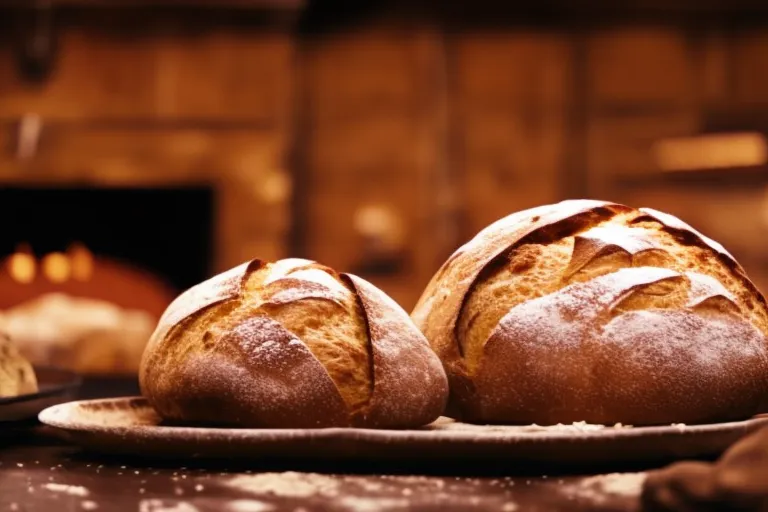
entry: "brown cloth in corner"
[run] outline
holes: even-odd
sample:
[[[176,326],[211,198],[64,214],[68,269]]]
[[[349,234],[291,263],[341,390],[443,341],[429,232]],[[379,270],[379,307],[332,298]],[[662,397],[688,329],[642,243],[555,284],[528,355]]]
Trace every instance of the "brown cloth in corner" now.
[[[768,512],[768,427],[744,438],[724,453],[716,463],[690,462],[680,462],[650,474],[645,483],[641,498],[643,511],[654,512],[756,511]]]

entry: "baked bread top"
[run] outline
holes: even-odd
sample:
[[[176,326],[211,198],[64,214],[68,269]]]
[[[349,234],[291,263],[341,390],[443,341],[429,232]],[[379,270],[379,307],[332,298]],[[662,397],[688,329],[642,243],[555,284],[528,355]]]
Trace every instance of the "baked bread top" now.
[[[447,399],[447,381],[440,362],[402,308],[379,289],[355,275],[338,273],[313,261],[288,258],[271,264],[257,259],[237,267],[196,286],[179,296],[165,311],[145,351],[140,372],[141,389],[150,402],[166,418],[187,421],[218,422],[257,427],[312,427],[337,426],[398,427],[423,425],[439,417]]]
[[[38,387],[35,373],[30,363],[22,357],[17,348],[5,333],[0,333],[0,397],[11,397],[38,392]]]
[[[664,423],[679,410],[679,422],[748,415],[768,390],[765,336],[768,332],[766,301],[734,258],[721,246],[673,216],[647,208],[637,209],[604,201],[578,200],[539,207],[513,214],[490,225],[452,255],[430,282],[411,315],[444,362],[458,406],[471,419],[486,421],[568,421]],[[707,393],[714,396],[709,402],[689,405],[689,411],[679,403],[684,392]],[[631,394],[656,393],[655,397],[632,406],[617,403],[631,398]],[[728,404],[734,394],[741,393],[743,402]],[[636,386],[621,379],[635,379]]]
[[[83,374],[111,375],[115,374],[136,375],[144,348],[157,323],[157,319],[144,311],[130,310],[102,300],[49,292],[0,313],[0,330],[8,333],[24,356],[35,365],[62,367]]]

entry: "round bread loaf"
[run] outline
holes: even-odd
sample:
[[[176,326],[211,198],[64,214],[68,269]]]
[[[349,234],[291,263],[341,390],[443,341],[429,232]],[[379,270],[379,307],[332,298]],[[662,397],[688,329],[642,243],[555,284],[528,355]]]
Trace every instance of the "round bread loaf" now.
[[[765,299],[747,277],[743,269],[724,248],[671,215],[649,209],[637,209],[603,201],[573,200],[515,213],[488,226],[449,258],[429,284],[411,316],[442,360],[451,384],[451,412],[468,422],[549,424],[578,422],[637,425],[714,422],[745,418],[761,411],[768,395],[768,362],[766,351],[768,316]]]
[[[368,282],[352,274],[340,274],[315,262],[299,259],[288,259],[270,263],[255,259],[189,289],[169,305],[150,340],[141,362],[140,381],[142,393],[163,418],[185,422],[219,423],[245,427],[296,428],[347,426],[378,428],[418,427],[434,420],[443,412],[448,396],[447,378],[438,358],[408,316],[389,296]]]
[[[37,392],[38,387],[35,373],[31,365],[19,352],[16,346],[12,343],[10,338],[4,333],[0,333],[0,397],[12,397]]]
[[[0,331],[6,332],[11,336],[22,355],[35,365],[61,367],[84,374],[112,375],[116,374],[133,375],[137,373],[144,348],[157,323],[157,318],[144,311],[127,309],[102,300],[49,292],[0,313]]]

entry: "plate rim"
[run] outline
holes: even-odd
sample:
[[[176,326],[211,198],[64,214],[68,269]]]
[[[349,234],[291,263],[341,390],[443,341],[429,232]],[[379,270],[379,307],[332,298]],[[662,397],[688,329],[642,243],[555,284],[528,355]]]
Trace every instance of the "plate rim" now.
[[[113,426],[59,421],[55,416],[60,409],[79,407],[85,404],[106,403],[149,405],[144,397],[138,396],[119,397],[71,401],[47,407],[38,414],[39,421],[48,426],[68,432],[107,434],[111,432],[117,435],[140,434],[143,438],[156,440],[172,438],[190,441],[204,437],[209,441],[230,439],[234,436],[240,439],[263,439],[267,437],[281,440],[302,438],[325,439],[348,439],[391,442],[414,441],[443,443],[448,442],[519,442],[524,438],[526,442],[571,441],[589,442],[621,439],[644,438],[660,436],[693,436],[735,431],[746,431],[768,425],[768,415],[759,415],[743,420],[719,423],[687,425],[681,427],[670,425],[632,427],[614,429],[610,427],[603,429],[577,432],[565,431],[514,432],[467,430],[429,430],[425,428],[401,429],[379,429],[347,427],[277,429],[273,428],[241,428],[149,425]],[[486,425],[490,428],[515,425]],[[485,425],[476,425],[480,430]]]
[[[33,368],[37,377],[40,372],[49,372],[59,374],[62,378],[62,382],[44,390],[40,390],[34,393],[30,393],[8,397],[0,397],[0,407],[25,402],[49,398],[65,394],[68,392],[78,389],[83,383],[83,378],[75,372],[67,369],[51,366],[34,366]]]

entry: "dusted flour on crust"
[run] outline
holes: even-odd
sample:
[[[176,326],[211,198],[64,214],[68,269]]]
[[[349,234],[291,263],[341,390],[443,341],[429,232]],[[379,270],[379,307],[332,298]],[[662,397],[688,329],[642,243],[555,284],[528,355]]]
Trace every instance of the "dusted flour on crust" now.
[[[453,404],[464,420],[481,423],[552,424],[583,421],[596,424],[626,423],[636,425],[711,422],[744,419],[761,410],[768,391],[768,359],[766,343],[768,316],[765,300],[732,256],[721,246],[668,214],[599,201],[567,201],[516,213],[489,226],[452,255],[431,281],[411,316],[440,356],[451,382]]]
[[[185,292],[168,307],[149,343],[142,362],[140,377],[142,392],[161,415],[168,419],[189,422],[220,423],[251,427],[298,428],[341,426],[363,426],[373,428],[418,427],[438,418],[447,400],[447,380],[438,359],[406,313],[380,290],[357,276],[339,273],[309,260],[290,259],[271,263],[254,260],[215,277]]]

